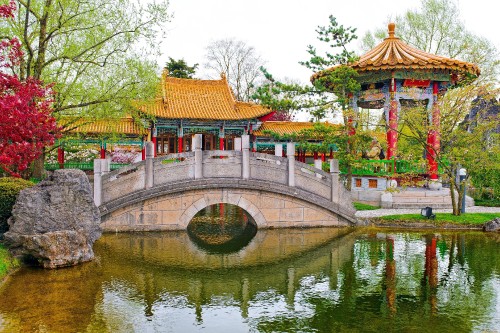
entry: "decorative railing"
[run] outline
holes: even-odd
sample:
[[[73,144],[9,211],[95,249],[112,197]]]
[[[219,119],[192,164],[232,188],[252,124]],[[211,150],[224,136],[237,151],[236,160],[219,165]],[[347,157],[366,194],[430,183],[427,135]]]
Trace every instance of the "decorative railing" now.
[[[66,162],[63,164],[63,168],[66,169],[72,169],[89,170],[93,170],[93,161],[89,161],[91,162]],[[45,170],[51,171],[59,169],[61,169],[61,164],[59,163],[46,163],[44,164]],[[127,163],[111,163],[110,165],[110,169],[113,170],[117,170],[129,164]]]
[[[352,168],[352,174],[359,176],[376,176],[385,177],[394,175],[395,173],[402,174],[408,174],[423,175],[427,174],[427,165],[425,161],[385,160],[370,160],[365,159],[354,162]],[[154,163],[159,163],[166,164],[183,162],[187,158],[194,158],[192,151],[191,154],[182,153],[178,154],[169,154]],[[89,162],[68,162],[64,163],[64,168],[67,169],[93,170],[93,161]],[[208,158],[227,159],[232,155],[227,151],[217,151],[212,152],[206,151]],[[257,153],[258,159],[267,162],[280,163],[278,159],[273,155]],[[51,171],[62,168],[60,163],[45,163],[45,169]],[[110,171],[119,169],[130,164],[124,163],[110,163]],[[346,174],[348,169],[341,166],[341,173]],[[439,165],[438,173],[442,173],[442,165]],[[235,159],[230,160],[234,162]]]
[[[427,169],[427,165],[425,161],[416,161],[394,160],[395,159],[387,160],[367,160],[359,160],[353,163],[352,168],[352,174],[359,176],[379,176],[383,177],[387,176],[391,176],[395,174],[405,174],[424,175],[428,173]],[[346,174],[348,169],[345,166],[341,168],[341,173]]]

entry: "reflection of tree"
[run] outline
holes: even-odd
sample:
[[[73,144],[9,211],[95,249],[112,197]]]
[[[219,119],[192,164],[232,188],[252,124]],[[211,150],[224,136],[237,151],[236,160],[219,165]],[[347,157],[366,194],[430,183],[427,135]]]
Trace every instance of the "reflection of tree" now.
[[[497,243],[486,238],[482,234],[454,233],[424,236],[424,243],[419,239],[418,234],[408,234],[382,237],[381,233],[374,233],[358,239],[354,246],[352,261],[344,264],[337,275],[343,278],[338,284],[329,284],[330,288],[337,288],[340,298],[329,297],[329,293],[317,294],[311,293],[315,286],[296,291],[309,296],[305,300],[314,310],[310,318],[299,313],[259,321],[258,329],[265,332],[303,330],[324,332],[347,331],[433,331],[452,332],[473,331],[476,323],[486,320],[488,315],[482,312],[489,309],[495,297],[494,290],[489,290],[485,282],[499,272],[500,262]],[[373,258],[379,256],[380,245],[385,245],[385,259],[379,266]],[[439,258],[437,254],[438,246],[441,252]],[[396,310],[397,303],[397,316],[391,316]],[[485,253],[492,254],[485,259]],[[491,251],[496,251],[494,256]]]
[[[385,283],[386,287],[386,291],[387,305],[391,313],[396,313],[396,263],[394,259],[394,239],[391,237],[387,237],[386,242],[386,265],[385,269],[386,273]]]

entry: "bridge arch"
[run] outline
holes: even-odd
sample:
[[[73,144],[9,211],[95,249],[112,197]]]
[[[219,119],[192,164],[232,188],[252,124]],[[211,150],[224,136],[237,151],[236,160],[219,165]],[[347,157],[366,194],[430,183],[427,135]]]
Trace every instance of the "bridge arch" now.
[[[352,222],[331,210],[320,206],[312,200],[308,201],[289,193],[279,193],[275,190],[267,190],[248,184],[239,187],[233,186],[217,187],[220,181],[209,187],[206,183],[204,189],[198,186],[188,189],[183,187],[176,191],[171,188],[157,192],[153,195],[145,192],[138,194],[135,200],[131,198],[121,207],[101,206],[102,223],[101,225],[104,231],[142,231],[165,230],[186,230],[191,219],[202,209],[213,204],[226,203],[235,205],[245,210],[254,220],[258,228],[308,227],[327,226],[351,226]]]
[[[214,199],[213,201],[213,197],[209,195],[207,196],[205,195],[189,206],[180,217],[179,220],[182,229],[186,229],[189,223],[194,217],[197,213],[203,209],[212,205],[221,203],[226,204],[231,204],[239,207],[246,211],[254,220],[258,228],[265,228],[267,225],[266,221],[262,213],[259,208],[247,199],[241,194],[238,195],[224,196],[224,194],[220,200]]]

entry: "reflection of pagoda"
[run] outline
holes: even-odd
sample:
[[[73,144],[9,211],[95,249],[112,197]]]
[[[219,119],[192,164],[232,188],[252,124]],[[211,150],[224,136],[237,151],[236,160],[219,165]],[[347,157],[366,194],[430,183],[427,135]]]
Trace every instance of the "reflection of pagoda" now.
[[[397,155],[398,121],[402,108],[423,106],[427,112],[428,124],[427,152],[428,172],[432,180],[438,180],[438,170],[435,158],[440,146],[439,134],[440,124],[440,112],[439,105],[440,97],[449,86],[477,77],[481,73],[476,65],[427,53],[418,49],[411,47],[395,36],[395,23],[390,23],[388,27],[389,36],[371,50],[361,56],[359,60],[349,65],[358,72],[359,76],[357,80],[361,83],[362,90],[351,97],[352,108],[356,111],[360,108],[383,108],[387,125],[387,139],[388,147],[386,158],[391,159]],[[314,74],[311,81],[322,80],[326,86],[331,85],[328,75],[337,67],[332,68]],[[350,122],[356,121],[351,118]]]

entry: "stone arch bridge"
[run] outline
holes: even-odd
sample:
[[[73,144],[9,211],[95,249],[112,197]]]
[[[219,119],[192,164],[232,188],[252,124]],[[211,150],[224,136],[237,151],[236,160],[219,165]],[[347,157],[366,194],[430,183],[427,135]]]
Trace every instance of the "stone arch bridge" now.
[[[294,144],[290,143],[287,148],[288,156],[284,157],[250,152],[248,137],[242,137],[242,151],[201,151],[201,136],[193,138],[194,151],[153,158],[152,147],[148,142],[146,160],[109,172],[108,161],[98,159],[94,161],[94,199],[101,212],[103,231],[184,230],[197,212],[210,205],[221,203],[233,204],[246,210],[253,218],[259,228],[337,226],[349,226],[355,224],[354,210],[349,194],[339,180],[337,160],[330,161],[335,172],[327,173],[303,163],[294,160]]]

